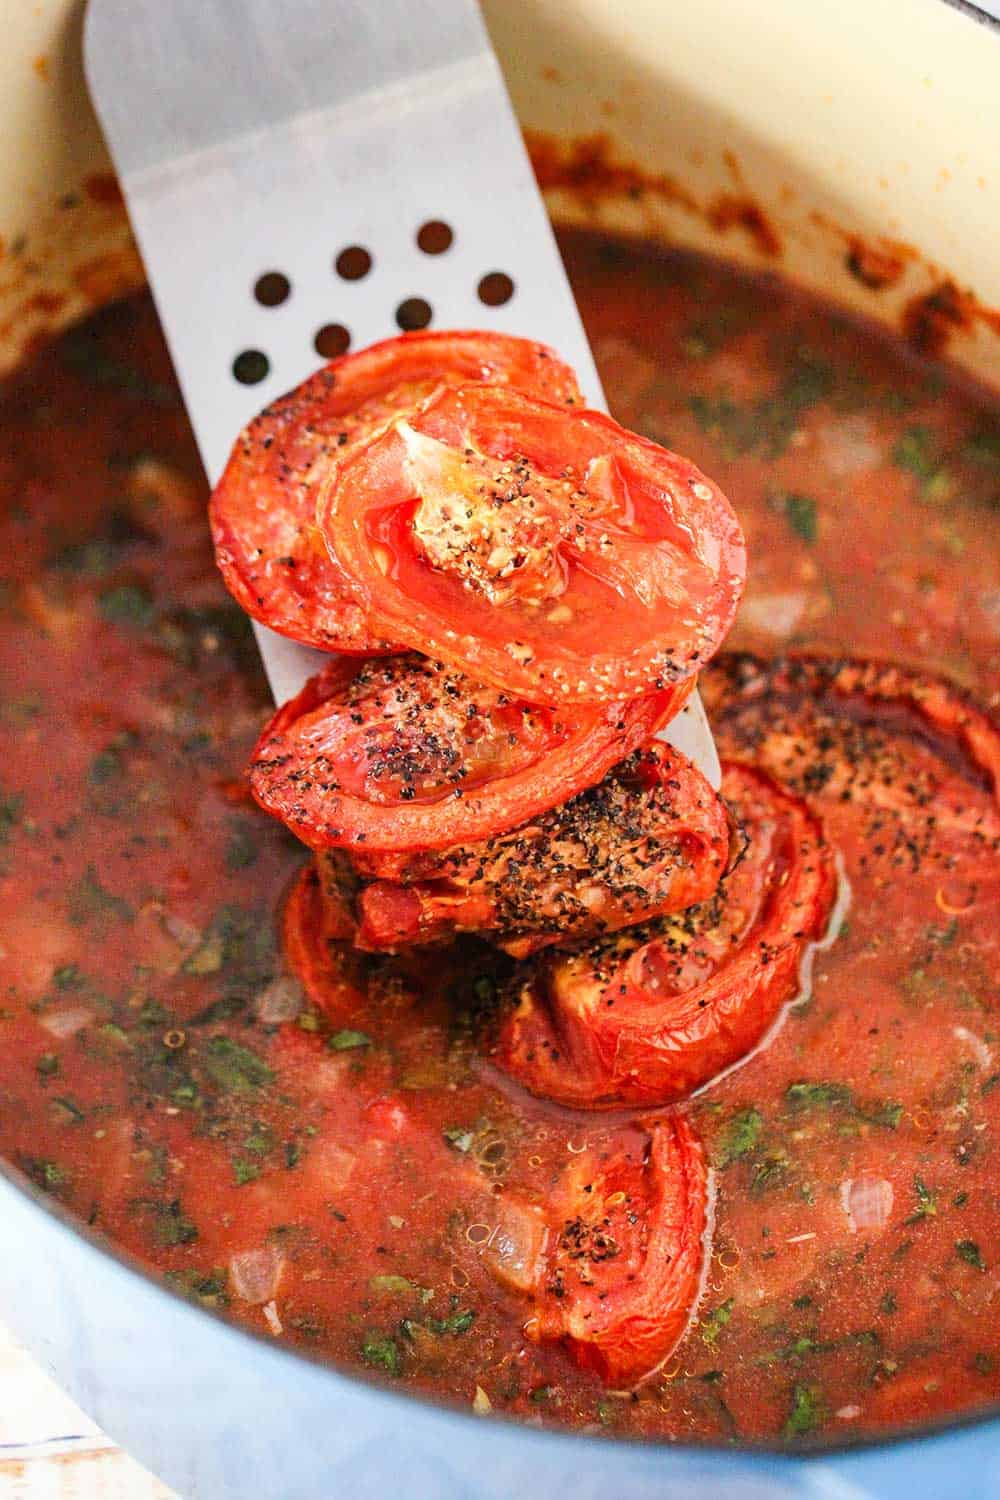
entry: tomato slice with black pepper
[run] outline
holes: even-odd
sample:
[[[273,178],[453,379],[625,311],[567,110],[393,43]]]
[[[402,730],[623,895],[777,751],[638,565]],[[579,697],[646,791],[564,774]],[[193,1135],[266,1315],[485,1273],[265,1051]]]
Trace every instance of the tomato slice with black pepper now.
[[[378,631],[533,702],[554,704],[610,700],[649,692],[689,678],[717,649],[734,617],[746,571],[744,541],[738,522],[720,490],[685,459],[624,429],[602,413],[566,409],[509,389],[471,386],[440,392],[417,412],[394,421],[325,478],[316,513],[326,541]]]
[[[333,361],[264,410],[242,431],[211,500],[210,517],[217,561],[229,591],[249,614],[282,634],[321,649],[363,654],[386,647],[369,627],[364,610],[351,595],[335,561],[330,558],[315,524],[317,476],[348,456],[390,420],[418,406],[439,387],[475,380],[523,389],[558,404],[578,404],[581,399],[573,372],[544,345],[504,334],[481,332],[421,332],[406,334]]]
[[[250,779],[254,797],[313,849],[347,846],[368,851],[395,851],[445,847],[490,836],[549,809],[599,780],[612,765],[648,739],[684,705],[689,684],[634,700],[566,710],[532,706],[426,658],[413,654],[358,663],[346,659],[331,663],[268,724],[251,758]]]
[[[375,951],[450,940],[462,932],[477,933],[517,958],[546,946],[612,932],[667,911],[678,911],[709,897],[717,886],[729,858],[730,828],[726,807],[701,774],[682,754],[659,742],[635,753],[609,771],[601,782],[525,824],[480,843],[389,856],[354,851],[336,884],[357,912],[356,945]],[[373,877],[351,896],[350,887],[359,875]]]
[[[485,1244],[482,1257],[502,1283],[533,1298],[533,1313],[524,1328],[531,1340],[563,1342],[580,1366],[593,1370],[613,1389],[632,1389],[657,1372],[681,1338],[699,1299],[709,1213],[708,1174],[701,1145],[687,1119],[677,1115],[625,1127],[573,1157],[543,1206],[497,1199],[498,1232]]]
[[[762,1039],[784,1003],[800,993],[804,957],[826,927],[837,886],[835,862],[817,820],[801,800],[781,790],[769,777],[744,764],[725,763],[722,790],[741,825],[747,846],[712,900],[542,964],[519,985],[519,1005],[503,1026],[494,1061],[534,1093],[581,1108],[660,1104],[683,1098],[744,1056]]]

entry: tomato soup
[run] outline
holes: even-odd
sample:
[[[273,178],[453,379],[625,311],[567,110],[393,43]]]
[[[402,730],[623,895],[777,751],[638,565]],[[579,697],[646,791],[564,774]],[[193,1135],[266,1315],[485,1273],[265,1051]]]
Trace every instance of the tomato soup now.
[[[996,709],[1000,676],[1000,406],[949,368],[918,357],[892,336],[782,282],[698,256],[572,232],[561,242],[615,416],[690,459],[728,494],[748,538],[748,588],[728,646],[701,678],[722,754],[766,773],[825,829],[840,884],[829,929],[762,1045],[683,1104],[669,1128],[642,1109],[587,1113],[528,1094],[495,1040],[519,960],[474,939],[407,957],[332,951],[312,975],[305,937],[321,896],[306,850],[251,802],[244,769],[271,706],[247,620],[217,579],[206,523],[207,489],[150,300],[139,296],[103,311],[40,350],[0,388],[1,670],[0,1151],[35,1183],[184,1296],[252,1329],[394,1384],[533,1423],[632,1437],[823,1444],[984,1408],[1000,1398],[1000,1078]],[[686,1179],[709,1171],[708,1257],[697,1307],[665,1365],[636,1391],[617,1390],[613,1359],[582,1369],[565,1343],[537,1340],[518,1264],[538,1205],[605,1183],[609,1235],[579,1228],[549,1286],[619,1253],[613,1234],[652,1235],[649,1172],[660,1158],[670,1165],[678,1215]]]

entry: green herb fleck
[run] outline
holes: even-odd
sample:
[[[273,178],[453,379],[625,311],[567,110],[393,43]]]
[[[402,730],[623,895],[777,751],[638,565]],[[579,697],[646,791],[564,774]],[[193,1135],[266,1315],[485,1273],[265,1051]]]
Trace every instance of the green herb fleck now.
[[[256,861],[259,851],[255,830],[248,824],[243,822],[233,822],[230,835],[225,851],[224,860],[227,871],[233,873],[249,867]]]
[[[717,1343],[720,1334],[731,1320],[734,1304],[734,1299],[730,1297],[710,1311],[701,1321],[699,1330],[702,1340],[706,1345],[713,1346]]]
[[[155,617],[155,609],[149,591],[143,587],[132,584],[122,584],[102,593],[99,599],[99,607],[106,619],[125,628],[140,630],[148,629]]]
[[[230,1299],[227,1287],[227,1272],[221,1268],[215,1268],[208,1274],[195,1270],[183,1270],[169,1271],[164,1274],[164,1283],[188,1299],[209,1307],[225,1307],[229,1305]]]
[[[60,1060],[58,1055],[52,1052],[41,1054],[36,1063],[36,1071],[41,1079],[48,1079],[57,1076],[60,1071]]]
[[[930,1190],[919,1176],[914,1176],[914,1186],[917,1202],[915,1210],[904,1220],[904,1224],[909,1225],[920,1221],[925,1218],[937,1216],[937,1195]]]
[[[374,1276],[369,1281],[369,1287],[372,1292],[378,1295],[411,1294],[418,1294],[423,1295],[426,1290],[404,1276],[396,1274],[383,1274]]]
[[[977,1269],[985,1272],[987,1268],[983,1260],[979,1245],[971,1239],[964,1239],[957,1242],[955,1246],[956,1252],[963,1261]]]
[[[817,505],[814,499],[803,494],[791,492],[780,496],[780,503],[787,522],[794,533],[807,543],[814,544],[818,536],[818,524]]]
[[[24,1170],[34,1183],[46,1192],[57,1195],[67,1188],[69,1183],[69,1175],[65,1169],[53,1160],[28,1157],[23,1162]]]
[[[401,1372],[401,1359],[399,1347],[393,1337],[373,1334],[367,1334],[361,1346],[362,1359],[370,1366],[383,1369],[393,1376],[398,1377]]]
[[[819,1391],[816,1386],[796,1384],[793,1389],[790,1411],[783,1430],[786,1439],[793,1439],[812,1433],[821,1425],[825,1415]]]
[[[271,1082],[274,1076],[272,1069],[253,1051],[225,1036],[214,1036],[209,1039],[203,1055],[204,1067],[217,1086],[225,1091],[237,1093],[249,1093]]]
[[[127,901],[107,890],[101,882],[93,864],[88,864],[85,873],[70,892],[68,902],[68,913],[71,923],[79,926],[111,916],[125,922],[133,921],[133,911]]]
[[[0,788],[0,845],[6,845],[9,841],[15,828],[21,823],[23,815],[24,799],[22,794],[5,792]]]
[[[761,1114],[755,1108],[746,1108],[732,1116],[722,1131],[713,1154],[713,1165],[723,1170],[733,1162],[751,1153],[758,1145],[764,1122]]]
[[[235,1156],[232,1160],[234,1179],[237,1186],[243,1186],[257,1179],[260,1175],[261,1168],[259,1164],[241,1156]]]
[[[345,1051],[373,1046],[372,1038],[366,1033],[356,1030],[345,1028],[331,1034],[327,1039],[327,1047],[333,1051]]]

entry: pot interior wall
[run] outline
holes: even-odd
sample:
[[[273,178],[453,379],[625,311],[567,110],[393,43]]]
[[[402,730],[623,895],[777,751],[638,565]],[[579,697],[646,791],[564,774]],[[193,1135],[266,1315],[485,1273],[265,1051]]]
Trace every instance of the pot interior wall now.
[[[640,0],[617,6],[598,0],[486,0],[484,10],[522,123],[529,133],[555,218],[654,235],[779,270],[888,322],[898,322],[916,299],[951,287],[949,354],[972,371],[995,381],[1000,364],[1000,319],[984,312],[1000,304],[1000,262],[992,251],[1000,209],[1000,113],[994,105],[1000,34],[941,0],[844,0],[833,13],[781,0],[759,7],[709,0],[695,7]],[[45,7],[18,7],[0,61],[0,93],[7,117],[0,183],[0,368],[13,362],[31,337],[139,284],[142,274],[86,92],[81,63],[81,3],[63,0]]]

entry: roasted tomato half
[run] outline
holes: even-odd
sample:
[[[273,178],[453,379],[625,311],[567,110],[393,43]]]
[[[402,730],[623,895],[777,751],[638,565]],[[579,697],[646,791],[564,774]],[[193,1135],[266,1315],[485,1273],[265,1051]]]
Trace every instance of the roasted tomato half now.
[[[611,770],[599,784],[513,830],[480,843],[402,855],[367,855],[360,849],[342,858],[354,868],[341,873],[348,887],[357,873],[369,878],[353,896],[358,925],[355,941],[362,948],[382,950],[450,940],[463,931],[487,937],[516,958],[542,947],[614,931],[666,911],[679,911],[710,896],[717,886],[729,858],[730,826],[725,805],[696,768],[672,748],[658,743],[635,753]]]
[[[631,1389],[655,1373],[681,1338],[698,1299],[709,1214],[708,1174],[701,1146],[686,1118],[672,1116],[621,1129],[573,1158],[542,1205],[506,1195],[495,1200],[496,1229],[484,1245],[480,1255],[503,1284],[533,1298],[533,1314],[524,1329],[531,1339],[563,1341],[581,1367],[592,1369],[613,1389]]]
[[[745,569],[745,547],[738,522],[722,493],[688,461],[624,429],[604,414],[563,408],[510,390],[472,386],[441,392],[417,412],[394,421],[325,478],[316,513],[331,554],[351,578],[358,601],[380,632],[531,701],[552,704],[614,700],[653,691],[688,678],[714,653],[729,628],[740,597]]]
[[[744,765],[727,763],[721,787],[744,831],[745,851],[712,900],[568,954],[544,960],[519,985],[519,1003],[503,1026],[494,1061],[534,1093],[584,1109],[662,1103],[684,1097],[745,1055],[764,1035],[783,1003],[799,993],[803,956],[825,928],[836,889],[835,864],[815,818],[800,800],[781,791],[771,779]]]
[[[388,421],[415,408],[439,387],[475,380],[514,386],[558,404],[576,404],[581,400],[573,372],[543,345],[499,333],[424,332],[403,335],[333,361],[258,415],[240,435],[211,501],[210,516],[217,561],[229,590],[248,613],[280,633],[321,649],[366,654],[385,645],[368,628],[365,612],[349,594],[335,562],[329,557],[315,523],[317,480],[333,464],[344,460]]]
[[[414,654],[358,663],[345,660],[331,663],[274,717],[263,733],[252,758],[250,777],[254,797],[313,849],[347,846],[366,851],[433,849],[490,837],[549,809],[599,780],[612,765],[648,739],[681,708],[690,688],[687,684],[636,700],[568,710],[535,707],[489,687],[482,687],[439,663]]]

